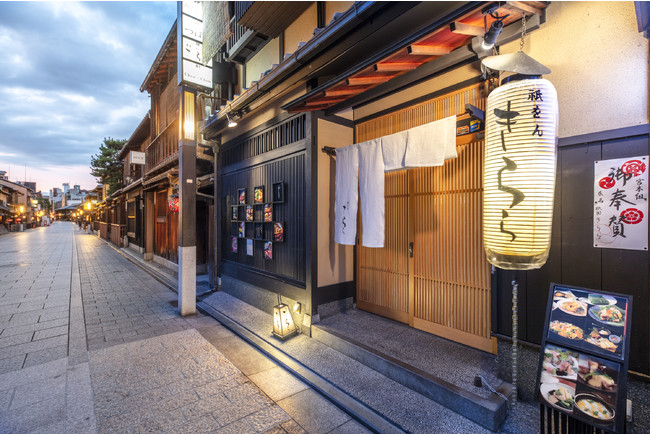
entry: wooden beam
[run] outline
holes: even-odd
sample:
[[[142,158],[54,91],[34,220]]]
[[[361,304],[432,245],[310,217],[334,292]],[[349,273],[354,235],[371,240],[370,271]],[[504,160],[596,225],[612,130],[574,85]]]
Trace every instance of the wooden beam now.
[[[516,1],[507,1],[503,7],[506,9],[522,13],[526,13],[526,15],[536,14],[541,16],[542,10],[539,8],[528,2]]]
[[[346,98],[334,98],[332,99],[314,99],[306,101],[305,100],[305,105],[308,106],[314,106],[323,105],[327,106],[335,104],[340,102],[345,101]]]
[[[439,56],[447,54],[451,51],[450,49],[445,47],[433,45],[418,44],[414,44],[407,47],[408,53],[414,55],[418,55]]]
[[[325,92],[325,96],[328,97],[343,96],[354,95],[362,92],[370,88],[367,86],[365,87],[346,88],[327,90]]]
[[[482,36],[486,33],[482,26],[477,26],[463,23],[459,22],[454,22],[450,24],[450,29],[452,33],[475,36]]]
[[[399,62],[401,63],[393,62],[387,62],[375,64],[375,71],[386,71],[397,72],[407,70],[411,70],[415,69],[421,65],[421,63],[411,63]]]
[[[361,85],[380,84],[390,80],[393,76],[358,76],[356,77],[351,77],[347,79],[347,85]]]

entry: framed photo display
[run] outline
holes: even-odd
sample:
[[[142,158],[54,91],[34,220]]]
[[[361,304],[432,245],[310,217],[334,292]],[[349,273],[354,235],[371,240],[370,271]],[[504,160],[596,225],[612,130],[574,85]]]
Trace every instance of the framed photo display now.
[[[231,206],[231,220],[234,221],[238,221],[239,219],[239,206]]]
[[[272,201],[276,203],[283,203],[284,201],[284,183],[282,182],[277,182],[279,183],[274,183],[273,186]]]
[[[246,189],[244,188],[238,190],[238,203],[242,205],[245,205],[246,203]]]
[[[239,237],[244,238],[245,236],[246,231],[245,230],[245,222],[240,222],[239,225],[239,229],[238,233]]]
[[[626,409],[627,380],[632,304],[632,296],[551,283],[537,378],[537,391],[540,402],[544,405],[607,432],[622,433],[624,429]]]
[[[273,243],[270,241],[268,241],[264,243],[264,259],[267,260],[272,260],[273,258]]]
[[[262,223],[255,223],[255,239],[264,239],[264,224]]]
[[[247,256],[253,256],[254,249],[253,248],[253,239],[246,239],[246,252]]]
[[[238,238],[236,237],[232,237],[231,240],[231,252],[234,253],[238,253]]]
[[[278,242],[284,242],[284,222],[274,222],[274,232],[273,241]]]
[[[264,186],[256,186],[258,187],[254,187],[254,203],[256,204],[260,204],[264,202]]]
[[[247,207],[246,205],[246,220],[247,222],[251,222],[254,221],[254,210],[252,205],[248,205]]]
[[[273,220],[273,204],[269,203],[265,203],[267,204],[264,204],[264,222],[272,222]]]

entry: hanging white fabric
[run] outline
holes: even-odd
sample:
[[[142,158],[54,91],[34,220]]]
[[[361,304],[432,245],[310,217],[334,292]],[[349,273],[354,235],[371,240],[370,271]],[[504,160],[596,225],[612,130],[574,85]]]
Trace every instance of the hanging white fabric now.
[[[336,155],[337,159],[335,177],[335,234],[334,241],[339,244],[352,245],[356,244],[357,217],[358,203],[358,179],[359,159],[358,146],[358,144],[336,149]]]
[[[442,166],[445,160],[457,157],[456,144],[456,115],[380,138],[342,148],[336,149],[337,163],[335,181],[335,242],[340,244],[355,245],[356,234],[358,202],[360,198],[362,221],[362,246],[384,248],[385,227],[384,173],[392,171],[418,167],[429,167]]]
[[[389,172],[399,170],[403,170],[405,167],[404,158],[406,153],[407,139],[407,130],[396,133],[381,138],[383,158],[384,160],[385,172]]]
[[[456,144],[456,115],[407,130],[407,139],[406,152],[404,158],[404,165],[407,167],[431,167],[442,166],[445,160],[457,157]]]
[[[362,223],[362,246],[367,247],[379,248],[384,247],[385,230],[384,169],[384,162],[382,152],[381,139],[367,141],[359,144],[359,181],[360,203]]]

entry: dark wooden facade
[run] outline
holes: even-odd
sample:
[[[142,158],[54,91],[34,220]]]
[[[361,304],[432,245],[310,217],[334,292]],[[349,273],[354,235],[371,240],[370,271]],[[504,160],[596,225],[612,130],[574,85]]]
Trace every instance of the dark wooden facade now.
[[[220,152],[219,183],[221,187],[221,249],[222,267],[224,272],[252,284],[256,284],[275,291],[294,299],[305,300],[306,288],[310,287],[309,277],[309,232],[311,228],[309,221],[308,195],[310,182],[308,156],[311,147],[310,132],[311,115],[285,116],[263,125],[223,145]],[[273,205],[273,222],[263,221],[264,204],[254,204],[254,187],[264,186],[264,202]],[[273,231],[274,222],[284,223],[284,237],[282,242],[275,242]],[[281,182],[284,196],[281,202],[273,201],[272,186]],[[264,258],[264,242],[272,241],[274,257],[270,260]],[[245,221],[245,205],[253,206],[254,222]],[[246,204],[239,206],[238,192],[241,188],[246,190]],[[247,255],[246,238],[253,239],[253,256]],[[239,207],[238,221],[232,218],[232,206]],[[256,237],[255,226],[262,227],[262,238]],[[240,237],[238,228],[242,221],[246,232]],[[237,253],[232,252],[233,237],[237,239]]]

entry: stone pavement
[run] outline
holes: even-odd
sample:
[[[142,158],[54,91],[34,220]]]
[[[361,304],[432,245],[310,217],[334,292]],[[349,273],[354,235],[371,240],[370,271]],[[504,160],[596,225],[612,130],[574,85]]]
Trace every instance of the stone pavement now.
[[[126,259],[107,243],[67,222],[58,222],[51,226],[0,236],[0,433],[41,432],[47,433],[138,432],[259,432],[286,433],[367,432],[361,425],[212,319],[199,313],[189,317],[180,317],[175,307],[176,294]]]

